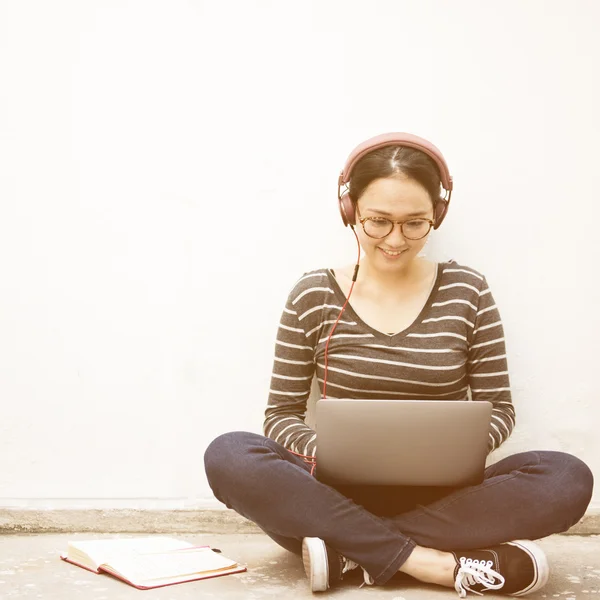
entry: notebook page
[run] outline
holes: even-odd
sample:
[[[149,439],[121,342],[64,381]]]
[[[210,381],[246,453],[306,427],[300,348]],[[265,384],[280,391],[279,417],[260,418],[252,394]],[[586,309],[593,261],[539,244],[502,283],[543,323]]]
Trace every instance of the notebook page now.
[[[230,568],[235,566],[236,562],[215,553],[209,549],[203,548],[171,553],[161,553],[130,555],[121,555],[110,561],[108,565],[123,576],[135,583],[160,579],[177,577]]]
[[[111,561],[111,558],[122,553],[130,553],[167,552],[184,548],[195,547],[191,543],[167,537],[155,536],[151,537],[123,538],[80,541],[69,542],[68,547],[68,554],[71,558],[75,558],[81,552],[86,554],[98,565]]]

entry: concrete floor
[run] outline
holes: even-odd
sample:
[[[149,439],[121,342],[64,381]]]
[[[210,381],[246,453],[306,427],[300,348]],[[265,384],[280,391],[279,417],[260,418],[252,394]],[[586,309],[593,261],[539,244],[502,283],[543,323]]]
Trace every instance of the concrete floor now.
[[[62,561],[57,557],[71,539],[101,539],[107,537],[133,537],[113,535],[81,534],[12,535],[0,536],[0,598],[26,600],[41,598],[45,600],[180,600],[195,599],[252,600],[288,598],[300,599],[333,597],[338,599],[403,600],[439,600],[458,597],[453,590],[420,584],[395,582],[383,587],[357,587],[363,577],[314,597],[308,589],[300,558],[282,549],[263,534],[214,535],[210,534],[175,536],[197,544],[207,544],[221,549],[224,555],[246,564],[249,569],[246,573],[145,591],[140,591],[108,576],[94,574]],[[583,537],[571,536],[553,536],[539,542],[547,553],[551,567],[551,579],[546,587],[530,598],[559,598],[563,600],[600,598],[600,535]],[[494,594],[485,594],[488,599],[502,597]]]

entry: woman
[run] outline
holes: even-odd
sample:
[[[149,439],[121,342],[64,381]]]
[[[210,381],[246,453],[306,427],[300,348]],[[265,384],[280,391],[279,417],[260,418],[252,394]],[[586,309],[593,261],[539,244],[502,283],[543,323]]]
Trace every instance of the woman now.
[[[592,496],[593,478],[589,468],[577,458],[561,452],[533,451],[512,455],[487,468],[483,484],[462,488],[346,486],[329,487],[312,474],[318,442],[316,434],[304,421],[313,375],[318,380],[323,398],[328,397],[491,401],[493,410],[489,431],[490,453],[507,439],[515,424],[501,319],[484,275],[453,261],[438,264],[419,256],[431,230],[440,227],[448,208],[453,183],[445,161],[437,147],[415,135],[392,133],[369,139],[352,152],[339,179],[338,198],[344,223],[351,226],[364,253],[359,272],[354,265],[305,273],[293,287],[282,315],[277,338],[271,390],[264,423],[265,436],[244,432],[227,433],[214,440],[205,453],[206,476],[217,499],[255,523],[283,547],[302,555],[312,591],[323,591],[339,582],[345,573],[362,567],[365,583],[382,585],[398,574],[456,589],[461,598],[469,591],[497,590],[507,595],[525,595],[539,590],[548,580],[549,567],[543,551],[531,541],[568,529],[583,516]]]

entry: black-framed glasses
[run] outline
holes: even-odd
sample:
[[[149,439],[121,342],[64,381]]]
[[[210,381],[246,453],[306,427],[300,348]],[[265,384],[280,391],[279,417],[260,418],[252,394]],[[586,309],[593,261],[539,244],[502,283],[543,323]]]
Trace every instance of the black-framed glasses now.
[[[411,219],[404,221],[395,221],[382,217],[367,217],[358,219],[366,235],[372,238],[379,239],[384,238],[392,232],[395,224],[400,224],[402,234],[406,239],[413,240],[418,240],[424,238],[430,231],[434,224],[433,220],[422,218]]]

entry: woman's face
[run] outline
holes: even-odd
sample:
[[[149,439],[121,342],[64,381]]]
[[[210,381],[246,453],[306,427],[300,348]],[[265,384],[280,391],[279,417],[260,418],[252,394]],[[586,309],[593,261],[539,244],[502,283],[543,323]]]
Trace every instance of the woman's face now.
[[[406,239],[401,232],[400,225],[396,224],[390,234],[380,239],[375,239],[366,235],[358,218],[373,217],[386,217],[395,221],[403,221],[413,218],[424,218],[433,219],[433,206],[430,196],[424,187],[415,180],[403,176],[376,179],[369,184],[358,201],[357,219],[356,231],[370,266],[381,271],[387,272],[403,271],[424,247],[428,236],[418,240]]]

